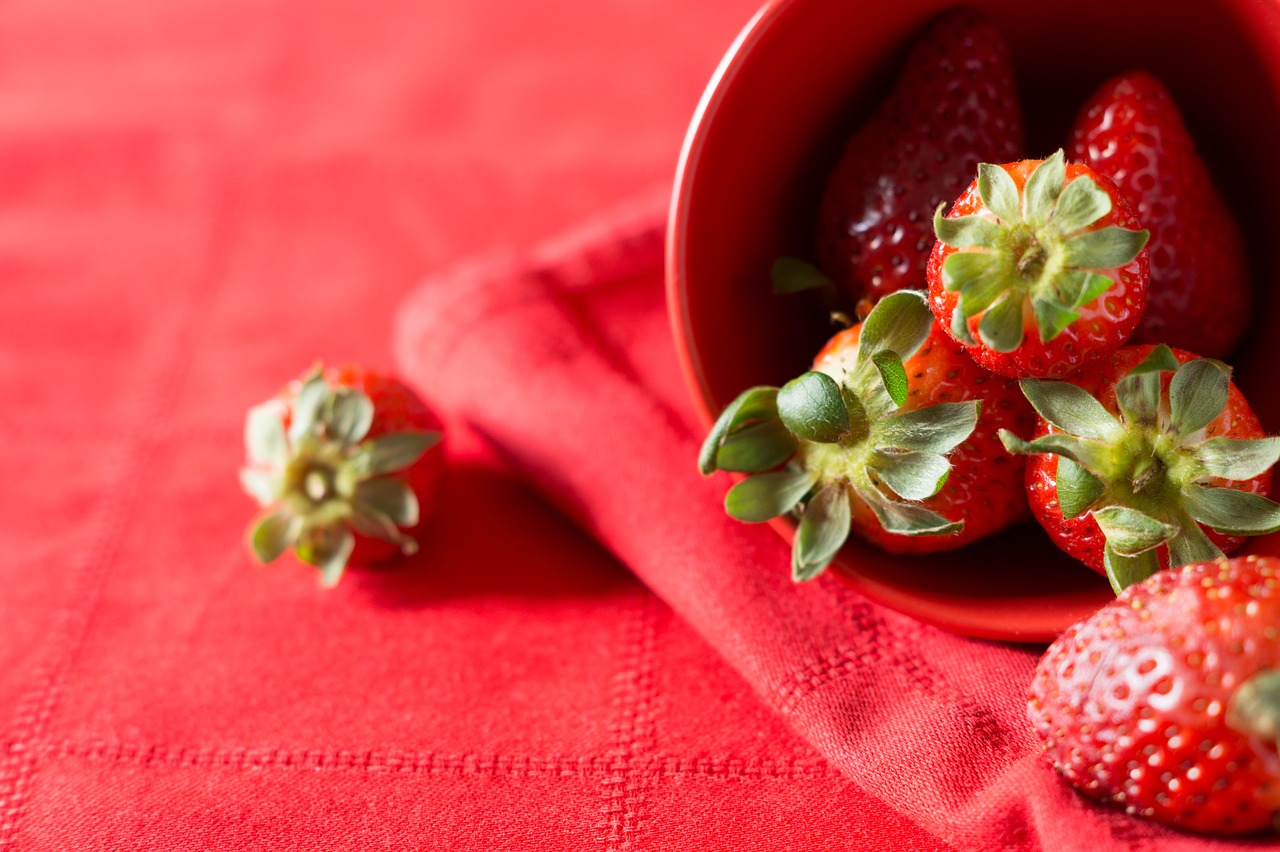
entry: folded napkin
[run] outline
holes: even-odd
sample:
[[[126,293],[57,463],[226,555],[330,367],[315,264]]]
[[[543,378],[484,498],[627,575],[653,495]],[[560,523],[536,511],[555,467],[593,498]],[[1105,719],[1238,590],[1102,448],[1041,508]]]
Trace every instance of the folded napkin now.
[[[1183,835],[1094,805],[1069,790],[1042,760],[1025,717],[1025,690],[1040,649],[965,639],[870,603],[829,576],[801,587],[791,584],[788,548],[768,526],[733,522],[721,510],[727,476],[700,477],[695,465],[702,436],[678,369],[665,307],[662,271],[665,202],[658,196],[638,201],[527,255],[496,257],[426,281],[399,309],[394,339],[399,369],[426,395],[480,432],[515,469],[627,565],[738,670],[767,704],[853,781],[938,837],[962,849],[1232,849],[1235,844]]]

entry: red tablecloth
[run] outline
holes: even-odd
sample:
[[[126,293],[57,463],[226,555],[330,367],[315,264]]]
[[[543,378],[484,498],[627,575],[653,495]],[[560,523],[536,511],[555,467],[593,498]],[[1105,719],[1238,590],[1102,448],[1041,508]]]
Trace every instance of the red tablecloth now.
[[[8,548],[0,570],[0,850],[193,849],[945,849],[935,821],[871,792],[768,708],[716,650],[575,523],[560,513],[459,417],[449,422],[450,499],[418,556],[381,571],[354,571],[328,593],[297,563],[254,567],[240,537],[254,509],[237,485],[243,411],[318,358],[390,366],[392,317],[420,280],[503,244],[524,250],[627,197],[663,195],[700,88],[756,1],[353,3],[288,0],[79,3],[19,0],[0,7],[0,429],[0,533]],[[1018,848],[1036,848],[1021,822],[1002,834]],[[1032,652],[998,649],[1017,671],[1028,668]],[[1118,843],[1128,821],[1105,817]]]

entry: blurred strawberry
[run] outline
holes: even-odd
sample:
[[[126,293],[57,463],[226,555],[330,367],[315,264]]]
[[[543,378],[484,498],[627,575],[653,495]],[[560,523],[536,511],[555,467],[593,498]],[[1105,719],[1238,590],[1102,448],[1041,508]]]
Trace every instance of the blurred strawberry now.
[[[1252,301],[1243,240],[1237,224],[1214,185],[1177,108],[1165,87],[1150,73],[1136,72],[1119,76],[1105,83],[1082,109],[1071,133],[1068,155],[1112,179],[1129,196],[1144,227],[1150,231],[1150,282],[1146,311],[1131,340],[1136,343],[1165,343],[1213,357],[1225,357],[1239,340],[1247,324]]]
[[[392,376],[358,367],[313,370],[271,400],[249,410],[246,423],[247,462],[240,475],[243,487],[264,509],[249,531],[250,548],[261,562],[271,562],[291,548],[302,561],[318,567],[323,586],[335,586],[348,564],[367,564],[417,550],[417,542],[408,535],[438,504],[444,461],[439,445],[441,421],[413,391]]]
[[[974,12],[956,9],[937,19],[914,47],[892,91],[849,140],[826,185],[816,228],[818,264],[846,295],[851,305],[865,299],[871,302],[899,289],[925,289],[925,266],[935,239],[931,226],[932,212],[944,200],[956,197],[971,179],[978,162],[1014,160],[1022,153],[1023,125],[1008,49],[1000,31]]]

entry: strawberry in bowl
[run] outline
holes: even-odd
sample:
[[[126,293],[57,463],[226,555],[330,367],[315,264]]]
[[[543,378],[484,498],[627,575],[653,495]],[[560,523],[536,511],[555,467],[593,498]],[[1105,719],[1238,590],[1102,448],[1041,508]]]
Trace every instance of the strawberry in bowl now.
[[[1109,362],[1081,371],[1066,381],[1024,380],[1020,385],[1039,415],[1036,438],[1029,442],[1006,430],[1000,437],[1009,451],[1030,456],[1026,483],[1033,513],[1057,545],[1109,579],[1117,593],[1163,568],[1215,559],[1238,549],[1247,537],[1280,531],[1280,505],[1268,499],[1272,485],[1271,467],[1280,459],[1280,438],[1267,436],[1247,400],[1231,381],[1227,365],[1163,346],[1125,347]]]
[[[920,292],[904,291],[884,297],[862,322],[836,334],[819,352],[810,371],[780,387],[758,386],[743,392],[720,415],[703,444],[698,465],[705,475],[720,470],[749,474],[725,495],[726,512],[741,521],[762,522],[794,512],[799,519],[792,546],[792,575],[797,582],[811,579],[826,569],[851,532],[891,553],[925,553],[953,550],[1001,530],[1026,516],[1022,460],[1006,452],[997,438],[1002,431],[1028,432],[1032,422],[1031,411],[1014,383],[984,371],[939,329]]]
[[[979,364],[1004,376],[1061,377],[1120,348],[1136,328],[1145,308],[1148,277],[1147,231],[1142,228],[1128,199],[1113,182],[1081,164],[1066,163],[1061,149],[1043,161],[1031,160],[1001,165],[979,164],[977,177],[944,217],[940,204],[933,220],[938,239],[928,264],[929,303],[939,321]]]
[[[893,88],[863,125],[849,138],[825,185],[816,227],[816,249],[819,265],[839,286],[848,304],[873,303],[892,291],[924,288],[926,265],[935,240],[931,225],[933,208],[967,184],[979,161],[1015,159],[1023,149],[1023,124],[1008,47],[1000,30],[974,11],[960,9],[942,15],[914,45]]]
[[[830,299],[776,296],[769,273],[778,257],[806,258],[838,281],[842,272],[823,261],[822,213],[830,178],[858,132],[875,125],[878,111],[914,62],[912,53],[938,23],[937,7],[912,4],[850,4],[827,0],[779,0],[768,3],[751,22],[717,71],[695,115],[681,158],[668,232],[668,302],[680,359],[701,425],[709,430],[725,407],[750,387],[781,387],[813,365],[813,354],[830,335]],[[1024,150],[983,154],[978,161],[998,165],[1043,156],[1066,144],[1062,188],[1074,163],[1072,120],[1108,77],[1126,68],[1146,68],[1168,86],[1224,201],[1258,259],[1280,224],[1280,164],[1270,151],[1280,134],[1280,51],[1266,47],[1275,22],[1275,5],[1257,0],[1194,7],[1081,0],[1071,10],[1083,19],[1108,21],[1084,40],[1068,28],[1054,27],[1043,9],[999,0],[981,6],[981,14],[1009,48],[1026,137]],[[833,574],[873,600],[951,630],[994,639],[1047,640],[1115,596],[1104,577],[1082,568],[1034,527],[1016,526],[940,557],[890,553],[853,534],[832,560]],[[1022,345],[1044,347],[1093,329],[1072,326],[1070,314],[1115,313],[1124,327],[1097,347],[1065,354],[1066,366],[1007,370],[1018,377],[1067,378],[1090,364],[1105,365],[1141,326],[1136,295],[1132,306],[1081,275],[1083,286],[1056,287],[1050,299],[1023,298]],[[1267,430],[1280,424],[1280,395],[1269,391],[1274,355],[1260,329],[1280,318],[1270,293],[1280,292],[1280,265],[1252,264],[1253,328],[1235,351],[1233,377]],[[982,344],[981,288],[970,287],[964,330]],[[1009,305],[986,326],[995,343],[1007,347],[1015,313]],[[1198,57],[1194,69],[1167,45],[1181,32],[1195,31]],[[1117,267],[1075,266],[1122,286],[1129,267],[1143,262],[1138,255]],[[939,113],[966,101],[962,80],[958,91],[934,104]],[[793,537],[797,526],[786,515],[770,524],[785,537]],[[871,235],[865,249],[841,247],[844,258],[872,258]],[[1090,181],[1107,189],[1108,174],[1099,160]],[[1025,272],[1038,266],[1035,251],[1019,256]],[[1123,229],[1136,232],[1148,228],[1139,213]],[[862,163],[867,176],[879,174],[880,164],[870,157]],[[943,311],[942,333],[953,327],[955,308]],[[974,42],[974,57],[990,56],[990,44]],[[939,283],[944,295],[959,303],[962,292]],[[887,191],[909,193],[911,188],[892,178]],[[1132,212],[1143,201],[1121,186]],[[1161,242],[1155,238],[1137,254],[1156,252]],[[985,248],[953,246],[955,254]],[[1149,280],[1144,301],[1155,300]],[[850,296],[875,301],[865,290]],[[1275,546],[1266,535],[1258,549]],[[960,197],[962,185],[942,199]]]
[[[1132,339],[1136,343],[1165,343],[1216,358],[1226,357],[1238,345],[1247,325],[1253,300],[1243,236],[1196,146],[1169,91],[1152,73],[1131,71],[1105,82],[1082,108],[1071,131],[1067,155],[1112,179],[1132,202],[1144,227],[1151,231],[1150,285],[1146,309]]]

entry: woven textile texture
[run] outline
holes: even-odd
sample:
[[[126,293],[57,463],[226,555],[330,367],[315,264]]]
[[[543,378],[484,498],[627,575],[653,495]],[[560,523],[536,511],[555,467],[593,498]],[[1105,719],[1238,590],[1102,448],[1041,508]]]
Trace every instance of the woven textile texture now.
[[[684,128],[720,54],[755,7],[755,0],[706,3],[473,0],[463,3],[309,0],[121,0],[112,3],[18,0],[0,6],[0,436],[0,540],[0,850],[553,850],[757,849],[939,848],[931,836],[863,792],[778,721],[702,639],[591,539],[551,508],[457,420],[449,433],[449,500],[415,559],[350,575],[328,593],[296,562],[255,567],[241,539],[255,508],[236,483],[244,411],[317,360],[392,366],[389,338],[395,308],[425,274],[497,245],[530,245],[634,192],[669,186]]]
[[[593,223],[522,258],[469,267],[425,284],[408,302],[397,323],[401,370],[464,419],[537,488],[626,565],[692,626],[749,682],[765,704],[848,777],[889,807],[945,841],[963,849],[1178,850],[1234,847],[1196,838],[1086,804],[1042,762],[1025,716],[1025,692],[1039,649],[962,638],[869,603],[828,575],[798,588],[790,582],[787,546],[765,525],[744,525],[726,518],[719,502],[730,481],[722,474],[703,480],[694,464],[701,439],[678,371],[662,296],[662,209],[639,206]]]

